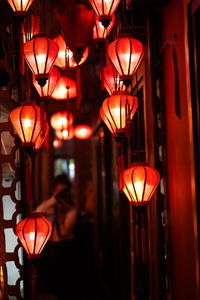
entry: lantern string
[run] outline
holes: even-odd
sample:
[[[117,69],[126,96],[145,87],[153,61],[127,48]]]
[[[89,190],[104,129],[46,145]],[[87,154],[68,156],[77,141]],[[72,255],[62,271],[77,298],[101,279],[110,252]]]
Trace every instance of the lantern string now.
[[[34,210],[37,206],[37,201],[35,191],[35,155],[33,154],[31,155],[32,167],[32,194],[33,204],[33,208]]]
[[[121,140],[119,141],[117,141],[117,163],[118,179],[118,190],[122,190],[123,188],[123,179],[124,163],[123,146],[123,141]]]

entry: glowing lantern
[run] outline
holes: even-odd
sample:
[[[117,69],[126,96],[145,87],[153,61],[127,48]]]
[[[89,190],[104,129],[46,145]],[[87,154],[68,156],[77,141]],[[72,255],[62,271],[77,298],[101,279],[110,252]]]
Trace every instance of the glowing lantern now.
[[[117,92],[112,95],[112,96],[105,99],[100,110],[100,114],[101,118],[107,126],[112,133],[113,136],[115,137],[122,134],[128,135],[129,130],[130,126],[130,121],[133,117],[138,106],[138,101],[136,97],[128,95],[126,92]]]
[[[55,138],[53,142],[53,147],[56,149],[60,148],[61,146],[62,148],[63,142],[63,141],[57,138]]]
[[[35,144],[38,137],[41,133],[42,129],[42,122],[45,122],[46,118],[46,114],[45,113],[40,107],[36,105],[34,101],[29,101],[25,102],[22,102],[20,106],[10,112],[10,119],[12,123],[12,124],[21,140],[24,147],[35,147]]]
[[[39,35],[36,35],[29,41],[24,44],[24,53],[25,59],[31,70],[35,76],[35,79],[38,81],[39,85],[43,86],[45,85],[48,78],[48,74],[50,71],[57,56],[59,48],[57,44],[53,41],[42,34],[37,34]]]
[[[49,130],[49,126],[47,122],[48,121],[45,121],[43,127],[44,125],[44,130],[41,130],[35,142],[35,144],[34,149],[36,153],[41,147],[47,137]]]
[[[63,35],[58,35],[54,40],[58,45],[59,46],[59,50],[58,55],[55,61],[55,65],[63,69],[67,68],[65,67],[73,68],[77,67],[77,66],[82,64],[87,58],[89,53],[89,49],[88,47],[85,49],[79,62],[77,64],[73,56],[73,52],[67,46],[62,36]]]
[[[62,112],[58,112],[52,115],[51,120],[50,118],[50,123],[53,129],[54,128],[56,130],[60,130],[67,129],[73,122],[73,115],[70,113],[66,111],[60,111]]]
[[[56,136],[60,139],[63,140],[69,140],[73,139],[74,135],[74,130],[72,126],[71,125],[68,129],[58,130],[55,131]]]
[[[27,15],[22,24],[22,30],[23,38],[24,42],[26,42],[32,39],[32,37],[40,32],[40,23],[41,25],[40,17],[33,14],[29,14],[31,15]]]
[[[52,98],[53,98],[57,100],[68,100],[68,99],[76,97],[76,84],[73,80],[68,77],[64,76],[60,76],[59,80],[58,81],[52,94]]]
[[[115,67],[114,68],[113,64],[109,63],[104,69],[103,80],[103,84],[105,88],[109,94],[110,95],[112,95],[113,92],[118,91],[125,90],[126,88],[122,81],[120,79]]]
[[[112,19],[112,16],[117,8],[120,2],[120,0],[89,0],[89,1],[91,4],[96,13],[99,17],[99,19],[103,26],[106,28],[108,27]]]
[[[111,21],[108,27],[106,28],[103,26],[99,19],[99,16],[97,15],[96,14],[95,25],[93,29],[93,38],[98,41],[101,42],[101,41],[103,42],[109,34],[111,31],[114,25],[115,20],[115,16],[114,13],[111,17]]]
[[[52,94],[59,79],[60,75],[60,74],[57,68],[56,67],[52,67],[51,71],[48,74],[48,78],[47,83],[43,87],[39,85],[37,81],[36,81],[34,77],[33,78],[33,83],[38,93],[42,99],[50,99]]]
[[[34,0],[7,0],[11,7],[15,13],[17,15],[21,15],[26,14],[26,13],[28,10],[30,6]]]
[[[51,234],[52,230],[52,226],[50,221],[41,213],[38,213],[34,212],[36,213],[31,213],[30,216],[24,219],[17,224],[16,229],[17,236],[18,236],[22,244],[28,255],[29,260],[30,259],[37,258],[39,257],[41,252],[49,238]]]
[[[146,205],[151,198],[157,187],[160,180],[160,176],[157,170],[154,169],[149,167],[145,164],[139,163],[135,164],[134,164],[129,168],[123,171],[123,179],[124,183],[123,190],[128,199],[131,203],[131,204],[140,206],[141,205]]]
[[[111,60],[118,72],[120,76],[120,79],[123,80],[125,85],[127,86],[131,83],[132,77],[137,68],[140,63],[143,56],[143,47],[141,42],[137,40],[130,37],[124,37],[116,40],[109,44],[108,49],[108,53]]]
[[[74,134],[76,138],[81,139],[87,139],[91,137],[92,133],[92,128],[89,126],[85,124],[81,124],[83,125],[79,125],[75,127]]]

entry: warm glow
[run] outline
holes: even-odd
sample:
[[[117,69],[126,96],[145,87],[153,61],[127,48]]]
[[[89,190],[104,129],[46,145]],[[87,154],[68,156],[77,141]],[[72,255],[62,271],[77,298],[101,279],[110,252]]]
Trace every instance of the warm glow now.
[[[112,95],[113,92],[118,91],[125,90],[126,88],[122,80],[121,81],[118,73],[116,69],[112,63],[108,60],[108,62],[105,68],[104,69],[103,83],[105,88],[110,95]]]
[[[23,144],[23,146],[30,146],[30,144],[34,144],[32,145],[33,147],[35,143],[42,130],[42,122],[45,122],[46,118],[46,115],[44,111],[32,101],[33,102],[29,101],[22,103],[22,105],[11,111],[10,115],[10,119],[12,123],[12,124],[21,140]]]
[[[118,6],[120,2],[120,0],[89,0],[89,1],[91,4],[97,15],[101,17],[104,16],[104,17],[109,16],[110,16],[114,13]]]
[[[76,138],[81,139],[87,139],[91,137],[92,133],[92,128],[89,126],[85,124],[80,125],[76,126],[74,134]]]
[[[158,184],[160,179],[160,175],[159,174],[156,170],[145,165],[141,164],[137,163],[139,164],[134,164],[128,169],[123,172],[123,179],[124,183],[123,190],[130,202],[134,205],[142,205],[147,204],[148,200],[149,201],[153,194]]]
[[[97,14],[95,20],[95,25],[93,29],[93,38],[96,39],[106,39],[106,38],[110,33],[114,25],[115,20],[115,16],[114,13],[111,17],[111,21],[108,27],[106,28],[104,28],[104,27],[101,22],[100,23],[99,17]]]
[[[120,133],[123,133],[127,135],[130,127],[130,121],[133,117],[138,106],[138,101],[136,97],[132,96],[129,95],[124,92],[118,92],[109,97],[105,100],[104,101],[100,110],[100,114],[101,118],[107,126],[114,136],[116,136]]]
[[[34,0],[7,0],[10,5],[15,13],[22,14],[23,14],[28,11],[28,10],[30,6]]]
[[[40,254],[51,234],[52,228],[51,222],[42,214],[40,213],[32,213],[29,217],[24,219],[17,224],[16,228],[16,232],[21,242],[27,253],[29,258],[37,258]]]
[[[58,68],[53,66],[51,70],[48,74],[48,78],[46,83],[44,87],[41,87],[36,80],[34,76],[33,77],[33,84],[35,87],[38,93],[42,99],[50,100],[52,94],[54,90],[58,80],[60,76],[60,74],[58,70]]]
[[[31,127],[33,124],[33,122],[29,119],[24,119],[23,122],[24,127]]]
[[[71,140],[74,136],[74,131],[73,127],[68,128],[70,129],[58,130],[56,130],[55,133],[58,138],[62,140]]]
[[[24,55],[25,59],[31,70],[36,77],[36,81],[39,78],[43,77],[48,78],[48,74],[51,69],[56,58],[58,53],[58,48],[59,50],[57,43],[56,43],[42,34],[37,34],[39,35],[34,36],[31,40],[25,43],[24,44]]]
[[[73,122],[73,115],[70,113],[66,111],[60,111],[62,112],[58,112],[54,114],[53,114],[50,120],[50,123],[53,129],[58,130],[68,129],[68,128]]]
[[[63,144],[63,141],[59,139],[55,138],[57,139],[54,139],[53,143],[53,147],[56,149],[60,148]]]
[[[59,80],[58,81],[52,94],[52,98],[56,99],[57,100],[67,100],[76,97],[76,85],[75,81],[71,79],[68,77],[64,76],[60,76]]]
[[[66,44],[62,35],[58,35],[54,40],[58,45],[59,46],[59,50],[57,58],[55,61],[55,65],[63,69],[67,68],[65,67],[74,68],[78,66],[76,65],[80,65],[87,59],[89,52],[89,48],[87,47],[83,53],[83,55],[79,63],[77,64],[74,59],[73,57],[73,53]]]
[[[135,39],[128,37],[123,37],[125,38],[120,38],[112,42],[108,47],[108,53],[111,60],[117,70],[119,74],[122,79],[126,78],[127,76],[131,78],[131,77],[136,70],[143,56],[143,47],[141,42]]]

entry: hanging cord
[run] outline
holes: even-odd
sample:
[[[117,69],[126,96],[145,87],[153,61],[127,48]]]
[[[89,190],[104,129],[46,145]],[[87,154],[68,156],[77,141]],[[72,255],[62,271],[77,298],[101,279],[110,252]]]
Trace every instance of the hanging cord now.
[[[122,190],[123,188],[123,177],[124,165],[124,161],[123,146],[123,142],[122,138],[120,138],[115,142],[117,142],[116,147],[117,145],[117,163],[118,179],[118,190]]]
[[[35,154],[33,154],[31,155],[32,169],[32,175],[31,173],[32,184],[31,188],[32,194],[33,206],[33,210],[35,210],[37,206],[37,201],[35,191]]]

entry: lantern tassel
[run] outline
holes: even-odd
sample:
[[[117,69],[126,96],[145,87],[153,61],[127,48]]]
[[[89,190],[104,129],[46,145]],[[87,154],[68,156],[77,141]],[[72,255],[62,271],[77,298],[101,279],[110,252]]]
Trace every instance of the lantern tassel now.
[[[81,102],[81,71],[79,66],[78,65],[76,72],[76,76],[77,92],[77,97],[76,101],[77,99],[76,106],[77,110],[80,110]]]
[[[117,142],[117,150],[118,154],[117,157],[117,163],[118,179],[118,190],[122,190],[123,188],[123,177],[124,165],[124,161],[123,148],[121,140],[120,142]]]

